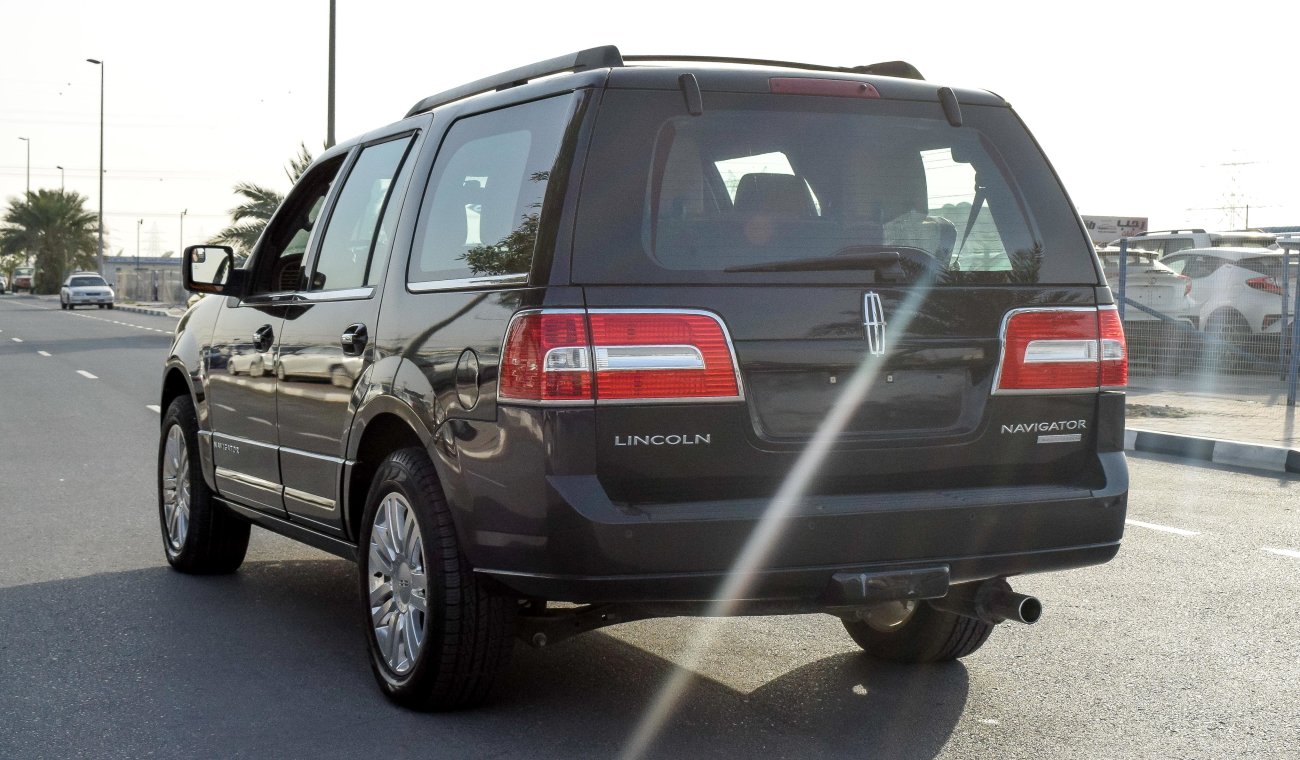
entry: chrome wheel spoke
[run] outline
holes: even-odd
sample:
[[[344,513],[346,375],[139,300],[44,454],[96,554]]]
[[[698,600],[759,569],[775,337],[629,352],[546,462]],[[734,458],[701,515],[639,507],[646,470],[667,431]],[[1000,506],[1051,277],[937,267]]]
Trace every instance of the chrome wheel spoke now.
[[[161,478],[162,490],[163,521],[167,534],[167,541],[172,551],[180,551],[188,533],[190,497],[188,449],[183,429],[178,425],[174,425],[168,430],[164,448]]]
[[[370,548],[368,568],[372,574],[379,573],[387,577],[392,577],[394,570],[393,563],[387,551],[372,539]]]
[[[421,536],[414,510],[404,496],[397,492],[386,494],[376,510],[370,533],[370,543],[366,558],[366,571],[370,577],[369,602],[372,626],[379,655],[390,670],[400,675],[409,671],[418,659],[423,643],[423,629],[428,607],[426,577],[424,572]]]

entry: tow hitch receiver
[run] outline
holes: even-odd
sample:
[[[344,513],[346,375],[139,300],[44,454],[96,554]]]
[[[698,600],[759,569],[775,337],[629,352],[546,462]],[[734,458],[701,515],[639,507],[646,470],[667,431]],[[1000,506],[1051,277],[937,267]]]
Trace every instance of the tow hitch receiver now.
[[[949,588],[949,568],[945,566],[884,572],[834,573],[828,592],[828,602],[834,606],[864,606],[893,601],[932,599],[946,596]]]

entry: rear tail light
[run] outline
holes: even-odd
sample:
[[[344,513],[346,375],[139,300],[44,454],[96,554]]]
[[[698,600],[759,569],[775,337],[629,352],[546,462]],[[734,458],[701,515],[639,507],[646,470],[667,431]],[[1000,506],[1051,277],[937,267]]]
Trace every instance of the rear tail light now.
[[[706,312],[637,310],[594,310],[588,311],[527,311],[516,316],[508,330],[502,356],[499,395],[503,401],[572,403],[617,402],[729,401],[743,398],[732,347],[721,320]]]
[[[1124,333],[1116,308],[1109,306],[1096,309],[1069,308],[1016,310],[1008,314],[1002,328],[1002,352],[993,393],[1026,393],[1092,391],[1126,386],[1127,380],[1127,354]]]
[[[1270,276],[1261,276],[1246,280],[1246,284],[1253,289],[1278,295],[1282,295],[1282,290],[1279,284]]]
[[[1192,280],[1188,275],[1177,275],[1180,279],[1184,281],[1184,296],[1190,296],[1192,289]]]

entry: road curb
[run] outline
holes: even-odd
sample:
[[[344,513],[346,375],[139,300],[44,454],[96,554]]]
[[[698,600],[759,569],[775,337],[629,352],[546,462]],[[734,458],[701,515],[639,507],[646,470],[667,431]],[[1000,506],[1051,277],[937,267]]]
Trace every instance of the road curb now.
[[[117,304],[114,309],[125,312],[167,317],[174,316],[167,311],[160,309],[127,305]]]
[[[1282,447],[1129,428],[1125,432],[1125,450],[1131,451],[1162,454],[1248,469],[1272,472],[1300,473],[1300,450]]]

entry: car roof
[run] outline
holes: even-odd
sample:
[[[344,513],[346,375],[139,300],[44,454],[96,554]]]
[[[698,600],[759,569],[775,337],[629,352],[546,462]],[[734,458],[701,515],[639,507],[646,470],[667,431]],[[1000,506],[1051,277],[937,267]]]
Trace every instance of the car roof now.
[[[1246,247],[1208,247],[1202,248],[1184,249],[1168,255],[1164,258],[1189,254],[1200,254],[1211,255],[1223,258],[1235,260],[1258,257],[1279,257],[1283,255],[1282,251],[1264,248]]]

